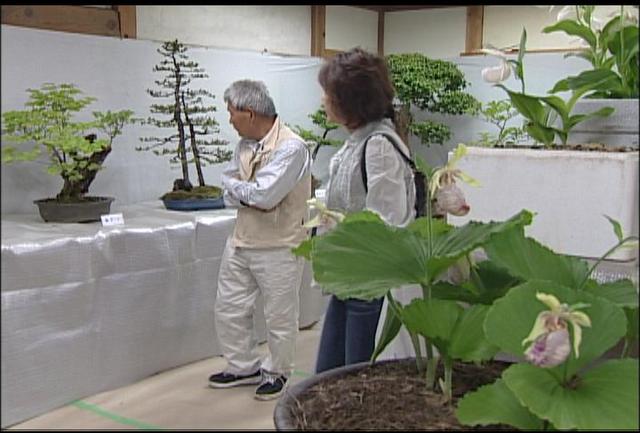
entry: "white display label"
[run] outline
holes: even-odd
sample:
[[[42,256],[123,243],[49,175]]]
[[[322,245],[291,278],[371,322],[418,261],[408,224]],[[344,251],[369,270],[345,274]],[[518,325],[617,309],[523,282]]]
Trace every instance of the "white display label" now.
[[[319,199],[324,199],[326,194],[326,190],[324,189],[319,189],[315,190],[315,197]]]
[[[109,214],[101,215],[102,226],[106,226],[120,225],[124,224],[123,214],[122,213],[119,213],[115,214]]]

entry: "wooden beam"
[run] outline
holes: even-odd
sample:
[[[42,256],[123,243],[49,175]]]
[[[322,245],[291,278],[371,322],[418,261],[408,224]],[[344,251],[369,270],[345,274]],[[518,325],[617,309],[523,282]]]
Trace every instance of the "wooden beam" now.
[[[322,5],[311,5],[311,56],[320,57],[324,57],[326,38],[325,32],[326,20],[326,6]]]
[[[384,57],[384,36],[385,12],[381,10],[378,14],[378,45],[377,47],[379,56]]]
[[[465,53],[472,53],[476,52],[482,48],[483,40],[483,28],[484,6],[467,6],[466,29],[466,34]]]
[[[384,5],[374,6],[348,5],[357,8],[365,9],[377,12],[395,12],[415,10],[430,9],[441,8],[464,7],[460,5]]]
[[[3,6],[1,8],[1,23],[5,24],[50,30],[120,37],[120,33],[118,13],[114,9],[79,6],[41,6],[37,5],[21,6]]]
[[[136,6],[122,5],[116,5],[112,7],[118,12],[120,28],[120,37],[125,38],[136,39],[137,30],[136,11]]]

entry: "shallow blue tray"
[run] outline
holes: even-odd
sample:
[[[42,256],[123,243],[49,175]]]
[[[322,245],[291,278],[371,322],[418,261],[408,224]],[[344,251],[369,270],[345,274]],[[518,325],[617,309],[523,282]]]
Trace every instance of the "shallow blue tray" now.
[[[199,199],[177,200],[173,200],[167,199],[163,201],[166,209],[172,210],[187,211],[199,210],[224,209],[224,199],[221,197],[214,199]]]

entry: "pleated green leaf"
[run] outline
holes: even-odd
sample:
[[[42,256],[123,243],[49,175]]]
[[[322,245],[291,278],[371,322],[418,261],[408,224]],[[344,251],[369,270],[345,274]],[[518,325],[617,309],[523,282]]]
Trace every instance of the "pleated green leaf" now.
[[[522,430],[541,430],[543,425],[542,421],[521,404],[501,378],[492,384],[484,386],[475,391],[466,394],[458,403],[455,413],[458,420],[462,424],[471,426],[475,425],[506,424]]]
[[[623,359],[608,361],[585,372],[583,376],[563,386],[558,381],[549,371],[527,364],[514,365],[504,372],[502,376],[506,384],[519,400],[523,404],[534,414],[540,418],[549,420],[557,429],[604,430],[619,430],[623,429],[638,430],[639,413],[638,408],[638,359]]]
[[[553,281],[568,287],[577,288],[588,272],[588,266],[585,261],[572,257],[562,255],[555,252],[531,238],[525,237],[522,231],[512,230],[503,232],[493,237],[484,248],[489,258],[496,264],[507,269],[511,274],[524,280],[537,279]]]
[[[592,327],[582,327],[582,341],[579,348],[580,356],[576,359],[573,350],[567,359],[566,374],[571,376],[613,346],[625,335],[627,327],[626,316],[621,308],[602,298],[597,298],[583,291],[576,291],[548,281],[534,280],[513,288],[502,298],[496,301],[490,309],[484,323],[484,329],[489,341],[498,346],[501,350],[517,356],[523,356],[525,348],[521,343],[529,334],[539,313],[549,308],[535,298],[537,292],[554,295],[559,301],[571,305],[584,302],[590,306],[580,309],[590,317]],[[564,363],[550,370],[564,374],[565,365]]]
[[[328,292],[342,299],[349,297],[368,300],[385,295],[391,289],[407,284],[420,284],[433,280],[461,257],[484,244],[495,234],[515,227],[530,224],[533,215],[528,211],[524,210],[506,221],[485,223],[470,222],[461,227],[449,229],[436,223],[432,243],[432,255],[428,254],[429,243],[426,237],[427,229],[420,226],[428,224],[427,218],[418,219],[410,228],[398,228],[387,225],[374,212],[364,211],[350,215],[332,231],[312,239],[310,250],[307,241],[297,251],[311,259],[315,280]]]

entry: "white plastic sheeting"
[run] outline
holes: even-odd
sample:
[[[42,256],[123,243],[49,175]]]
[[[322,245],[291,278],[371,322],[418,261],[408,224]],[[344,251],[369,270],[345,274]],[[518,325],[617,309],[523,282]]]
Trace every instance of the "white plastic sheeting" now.
[[[33,215],[4,216],[2,223],[2,316],[2,421],[2,428],[84,397],[131,383],[163,370],[219,354],[214,325],[214,307],[218,269],[225,241],[235,222],[235,210],[187,212],[166,211],[159,200],[122,207],[125,225],[101,227],[100,223],[84,224],[45,224]],[[306,269],[301,294],[300,327],[306,327],[318,320],[325,308],[320,291],[309,289],[309,269]],[[264,340],[264,321],[260,302],[256,311],[256,323],[260,340]]]

